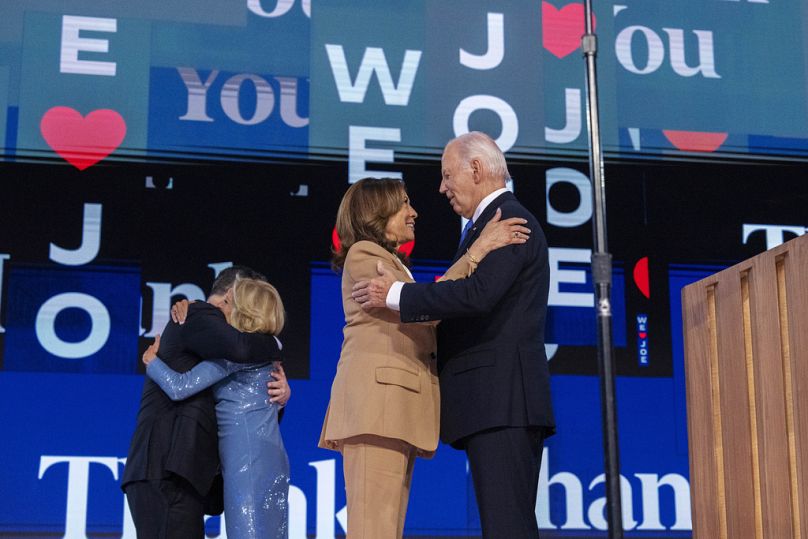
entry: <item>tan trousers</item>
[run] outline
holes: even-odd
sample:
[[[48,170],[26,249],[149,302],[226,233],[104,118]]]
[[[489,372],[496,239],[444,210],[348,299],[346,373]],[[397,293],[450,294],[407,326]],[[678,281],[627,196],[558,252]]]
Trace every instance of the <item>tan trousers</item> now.
[[[416,449],[405,441],[372,435],[362,435],[344,440],[341,445],[347,501],[348,521],[347,539],[402,539]]]

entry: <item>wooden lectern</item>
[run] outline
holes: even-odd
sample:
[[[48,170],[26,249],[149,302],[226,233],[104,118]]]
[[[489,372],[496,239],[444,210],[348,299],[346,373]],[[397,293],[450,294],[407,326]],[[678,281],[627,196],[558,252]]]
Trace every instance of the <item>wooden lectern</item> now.
[[[808,235],[804,235],[682,289],[693,533],[694,539],[786,539],[795,538],[808,539]]]

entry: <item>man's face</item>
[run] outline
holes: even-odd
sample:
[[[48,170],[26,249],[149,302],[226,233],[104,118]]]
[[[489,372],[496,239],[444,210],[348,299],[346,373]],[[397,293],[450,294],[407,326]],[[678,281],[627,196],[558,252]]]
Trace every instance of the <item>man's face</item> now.
[[[225,316],[228,320],[232,311],[232,307],[233,303],[232,298],[233,290],[234,289],[230,288],[225,295],[212,295],[208,297],[208,302],[221,310]]]
[[[442,177],[439,192],[446,196],[452,208],[457,214],[467,218],[471,218],[479,201],[476,196],[476,186],[473,171],[469,163],[464,162],[460,157],[459,152],[453,144],[449,144],[444,151],[442,158]]]

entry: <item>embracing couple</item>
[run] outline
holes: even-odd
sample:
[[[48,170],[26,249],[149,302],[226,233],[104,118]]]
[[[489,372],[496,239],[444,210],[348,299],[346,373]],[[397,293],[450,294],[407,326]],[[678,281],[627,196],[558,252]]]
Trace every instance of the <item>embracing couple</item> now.
[[[283,329],[285,313],[278,291],[260,274],[248,268],[236,266],[221,271],[206,302],[181,302],[172,308],[172,320],[143,355],[147,376],[122,482],[139,539],[204,539],[204,515],[224,512],[227,535],[232,539],[287,538],[289,463],[278,426],[281,409],[291,394],[279,362],[281,345],[276,336]]]
[[[337,212],[337,231],[342,243],[332,262],[342,274],[342,298],[345,315],[344,340],[319,445],[342,452],[347,501],[349,539],[390,539],[402,537],[415,456],[432,457],[440,440],[466,452],[485,538],[537,538],[535,508],[543,440],[554,432],[544,334],[549,282],[548,249],[537,219],[505,188],[509,175],[503,154],[491,137],[475,131],[451,140],[443,152],[440,188],[455,212],[468,220],[452,265],[439,282],[416,284],[398,247],[414,239],[416,213],[401,181],[366,178],[349,187]]]

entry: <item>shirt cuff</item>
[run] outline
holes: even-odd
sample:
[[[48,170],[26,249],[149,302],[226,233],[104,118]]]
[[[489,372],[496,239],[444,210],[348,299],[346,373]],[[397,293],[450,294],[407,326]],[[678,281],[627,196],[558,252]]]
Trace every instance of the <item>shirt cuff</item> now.
[[[400,311],[400,297],[402,288],[405,283],[400,281],[395,281],[391,286],[388,292],[386,299],[386,304],[389,309],[396,311]]]

